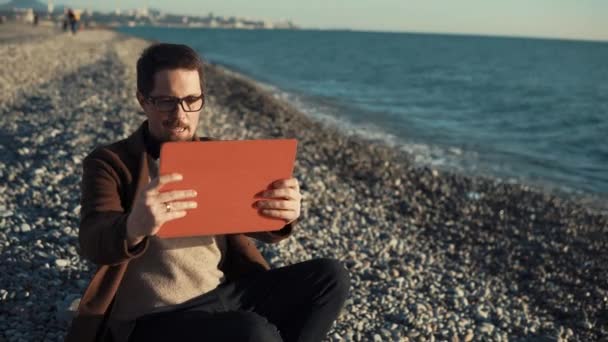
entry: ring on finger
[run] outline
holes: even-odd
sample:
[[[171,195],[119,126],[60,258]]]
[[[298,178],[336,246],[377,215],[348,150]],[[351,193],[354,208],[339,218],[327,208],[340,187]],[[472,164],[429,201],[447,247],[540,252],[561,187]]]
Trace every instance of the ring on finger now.
[[[163,203],[165,204],[166,212],[170,212],[171,210],[171,204],[168,202]]]

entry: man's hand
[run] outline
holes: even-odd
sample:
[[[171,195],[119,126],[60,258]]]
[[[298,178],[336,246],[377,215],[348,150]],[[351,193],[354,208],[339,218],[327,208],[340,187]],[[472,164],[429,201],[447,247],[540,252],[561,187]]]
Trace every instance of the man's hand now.
[[[271,184],[271,189],[266,191],[261,194],[262,197],[267,198],[266,200],[261,200],[256,203],[256,207],[260,209],[260,213],[269,217],[284,219],[286,223],[290,223],[296,220],[300,216],[301,202],[302,197],[297,179],[292,178],[290,179],[279,180]]]
[[[155,235],[164,223],[178,218],[185,217],[187,209],[192,209],[197,207],[197,202],[193,201],[179,201],[187,198],[191,198],[197,195],[194,190],[177,190],[160,193],[160,188],[165,184],[182,180],[182,175],[173,173],[175,174],[165,175],[156,178],[149,183],[140,194],[133,205],[133,208],[127,220],[127,236],[129,247],[135,246],[147,236]]]

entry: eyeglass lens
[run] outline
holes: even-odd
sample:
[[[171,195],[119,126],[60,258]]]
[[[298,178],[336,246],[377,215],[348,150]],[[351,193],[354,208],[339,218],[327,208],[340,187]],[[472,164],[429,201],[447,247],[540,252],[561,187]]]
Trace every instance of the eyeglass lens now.
[[[203,98],[200,96],[196,97],[194,96],[190,96],[182,99],[174,98],[169,98],[153,99],[153,103],[158,110],[165,111],[170,111],[175,110],[178,103],[180,103],[183,110],[186,111],[197,111],[201,109],[203,105]]]

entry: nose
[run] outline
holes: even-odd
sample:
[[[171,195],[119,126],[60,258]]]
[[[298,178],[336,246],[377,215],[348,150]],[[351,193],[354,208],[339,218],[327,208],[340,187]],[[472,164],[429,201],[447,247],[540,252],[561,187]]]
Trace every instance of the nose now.
[[[169,119],[174,120],[181,121],[185,118],[186,118],[188,114],[183,109],[181,104],[179,103],[178,103],[173,111],[169,112]]]

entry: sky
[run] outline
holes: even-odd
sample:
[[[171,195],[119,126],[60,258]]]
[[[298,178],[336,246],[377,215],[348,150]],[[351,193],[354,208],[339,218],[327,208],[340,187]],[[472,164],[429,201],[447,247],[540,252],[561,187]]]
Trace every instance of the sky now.
[[[205,15],[211,12],[215,15],[245,17],[274,20],[287,19],[304,28],[319,28],[446,33],[543,37],[608,41],[608,0],[298,0],[131,0],[55,0],[55,2],[82,8],[107,11],[117,8],[127,9],[147,6],[171,13]]]

